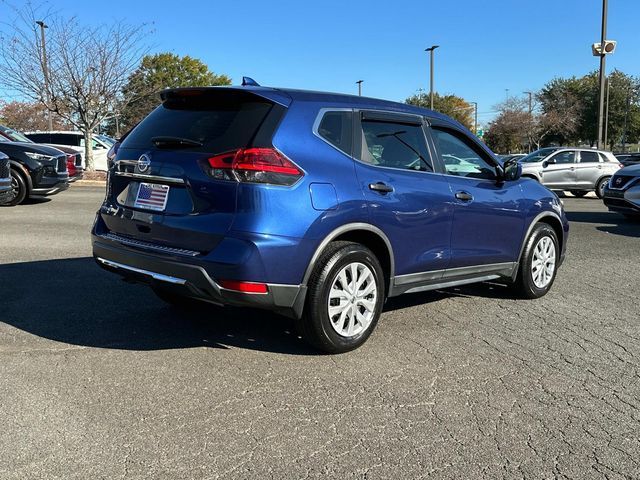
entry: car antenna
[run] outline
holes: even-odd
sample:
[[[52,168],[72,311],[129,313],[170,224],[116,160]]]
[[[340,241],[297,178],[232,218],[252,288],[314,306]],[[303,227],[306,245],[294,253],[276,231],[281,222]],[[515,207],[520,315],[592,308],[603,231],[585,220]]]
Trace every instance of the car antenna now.
[[[255,80],[250,77],[243,76],[242,79],[242,86],[260,86]]]

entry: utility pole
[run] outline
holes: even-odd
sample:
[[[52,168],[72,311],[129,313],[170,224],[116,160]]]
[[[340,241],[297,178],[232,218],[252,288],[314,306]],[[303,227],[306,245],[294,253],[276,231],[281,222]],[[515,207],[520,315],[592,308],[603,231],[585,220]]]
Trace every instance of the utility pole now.
[[[425,51],[430,53],[430,109],[433,110],[434,108],[434,53],[435,49],[439,48],[439,45],[433,45],[430,47],[425,49]]]
[[[363,80],[359,80],[355,83],[358,85],[358,95],[361,96],[362,94],[362,86]]]
[[[605,112],[604,131],[604,145],[606,146],[608,143],[608,134],[609,112],[609,106],[610,84],[610,79],[608,75],[606,78],[606,108]]]
[[[604,108],[605,86],[606,53],[605,48],[607,22],[608,0],[603,0],[602,15],[600,53],[600,59],[599,82],[600,89],[599,98],[598,123],[598,132],[597,149],[603,149],[603,124]]]
[[[530,91],[526,91],[522,93],[528,94],[528,110],[530,125],[531,130],[533,127],[532,105],[532,92]],[[532,144],[531,137],[531,131],[529,131],[528,134],[528,153],[531,153]]]
[[[53,131],[52,123],[52,119],[50,107],[50,103],[51,99],[49,85],[49,78],[48,65],[46,53],[45,30],[49,26],[40,20],[35,23],[40,26],[41,33],[42,53],[42,65],[44,80],[47,106],[48,126],[49,131]]]

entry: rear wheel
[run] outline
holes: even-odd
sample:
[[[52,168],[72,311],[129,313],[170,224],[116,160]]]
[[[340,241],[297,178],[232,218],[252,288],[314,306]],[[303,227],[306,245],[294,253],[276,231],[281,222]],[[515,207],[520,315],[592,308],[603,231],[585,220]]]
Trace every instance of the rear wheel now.
[[[570,190],[571,194],[576,197],[578,197],[580,198],[585,196],[588,192],[589,191],[579,190]]]
[[[11,171],[11,183],[13,194],[13,199],[7,204],[12,206],[17,205],[23,202],[28,196],[28,187],[26,182],[23,176],[16,170],[12,168]]]
[[[542,297],[549,291],[555,279],[559,260],[560,250],[557,236],[551,225],[540,223],[535,226],[526,243],[520,262],[517,278],[514,286],[517,292],[525,298],[533,299]]]
[[[611,177],[604,177],[597,183],[595,192],[598,197],[598,198],[602,199],[604,196],[604,189],[605,187],[608,183]]]
[[[382,267],[372,251],[360,244],[342,241],[337,241],[330,244],[320,257],[309,281],[307,299],[303,315],[297,322],[298,329],[305,340],[317,348],[329,353],[340,353],[350,351],[362,345],[372,333],[380,317],[385,296],[385,285]]]

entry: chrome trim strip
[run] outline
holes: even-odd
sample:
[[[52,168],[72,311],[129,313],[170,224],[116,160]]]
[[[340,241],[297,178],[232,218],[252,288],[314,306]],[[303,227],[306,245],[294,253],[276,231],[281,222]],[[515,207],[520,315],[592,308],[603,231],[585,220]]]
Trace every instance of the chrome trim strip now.
[[[149,276],[156,280],[162,281],[173,284],[180,285],[184,285],[188,282],[184,279],[174,277],[138,268],[104,259],[100,257],[95,257],[98,261],[106,266],[118,269],[122,269]]]
[[[97,234],[98,237],[118,242],[126,245],[160,251],[166,253],[173,253],[193,257],[200,255],[201,252],[177,248],[158,245],[143,241],[128,238],[112,233],[108,233],[104,234]]]
[[[126,172],[119,172],[117,171],[113,173],[117,176],[132,178],[136,178],[138,179],[152,181],[168,183],[179,184],[185,184],[185,180],[181,178],[153,175],[136,173]]]
[[[306,286],[309,279],[312,273],[316,263],[320,255],[330,242],[340,235],[351,231],[360,230],[366,230],[378,235],[385,243],[390,257],[390,278],[393,279],[394,275],[395,267],[393,250],[390,241],[383,231],[371,224],[362,222],[346,224],[337,228],[328,234],[316,249],[303,278],[302,285]]]

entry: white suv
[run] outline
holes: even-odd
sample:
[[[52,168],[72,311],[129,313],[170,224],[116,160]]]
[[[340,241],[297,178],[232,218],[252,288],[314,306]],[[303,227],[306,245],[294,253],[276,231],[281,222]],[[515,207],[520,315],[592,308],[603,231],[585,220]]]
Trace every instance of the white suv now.
[[[36,131],[34,132],[25,132],[25,135],[34,142],[54,146],[64,146],[72,148],[81,153],[83,160],[83,166],[87,167],[84,159],[85,147],[84,133],[78,131]],[[92,142],[93,144],[93,155],[95,170],[107,171],[107,153],[112,145],[100,136],[93,136]]]
[[[581,197],[594,190],[598,197],[602,198],[605,186],[613,175],[623,166],[611,152],[584,148],[549,147],[537,150],[519,160],[522,167],[522,177],[534,178],[552,190],[569,191],[576,196]]]

